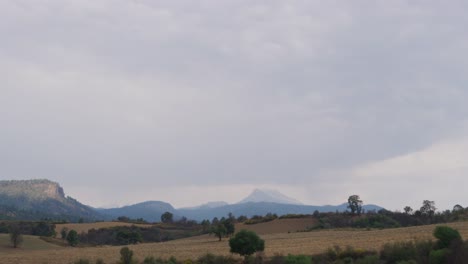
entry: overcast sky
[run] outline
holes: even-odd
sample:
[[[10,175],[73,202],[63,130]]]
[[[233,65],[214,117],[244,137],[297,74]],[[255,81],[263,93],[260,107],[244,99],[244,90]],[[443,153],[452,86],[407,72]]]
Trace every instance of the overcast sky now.
[[[374,203],[395,211],[409,205],[418,209],[424,199],[434,200],[439,209],[451,209],[456,203],[467,207],[468,165],[468,4],[463,1],[366,1],[202,0],[198,1],[112,0],[1,0],[0,6],[0,180],[46,178],[60,183],[67,194],[89,205],[105,207],[130,204],[147,200],[163,200],[179,207],[219,200],[236,203],[257,187],[275,189],[304,203],[317,205],[344,203],[350,194],[359,194],[365,203]]]

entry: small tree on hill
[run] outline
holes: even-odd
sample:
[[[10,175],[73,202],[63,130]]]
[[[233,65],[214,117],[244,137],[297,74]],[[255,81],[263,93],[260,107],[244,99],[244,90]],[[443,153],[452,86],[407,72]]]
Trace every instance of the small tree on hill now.
[[[79,241],[79,237],[77,231],[73,230],[70,230],[68,233],[67,238],[68,244],[73,247],[77,246]]]
[[[242,256],[247,260],[248,257],[258,251],[264,251],[264,240],[260,239],[260,238],[254,231],[240,230],[234,237],[229,240],[230,250],[231,253],[236,253]]]
[[[13,247],[15,248],[19,247],[20,243],[21,245],[23,241],[23,235],[22,237],[21,231],[18,225],[14,224],[10,226],[10,241]]]

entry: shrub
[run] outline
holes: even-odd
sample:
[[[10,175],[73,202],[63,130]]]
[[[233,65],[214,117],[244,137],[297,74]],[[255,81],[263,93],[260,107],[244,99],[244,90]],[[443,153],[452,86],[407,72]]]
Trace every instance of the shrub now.
[[[416,251],[415,246],[413,242],[397,242],[393,243],[388,243],[384,245],[382,249],[380,254],[382,259],[387,261],[389,263],[396,263],[399,261],[405,261],[412,260],[416,259]]]
[[[429,263],[432,264],[441,264],[446,263],[446,258],[449,252],[449,250],[444,248],[445,249],[434,250],[430,252],[429,259]]]
[[[311,264],[312,262],[311,257],[303,255],[288,255],[285,259],[285,263],[288,264]]]
[[[453,241],[456,240],[461,240],[461,236],[457,230],[447,226],[437,226],[434,230],[433,234],[438,240],[438,244],[439,248],[448,248]]]
[[[132,264],[133,262],[133,251],[131,250],[127,247],[123,247],[122,249],[121,247],[120,253],[121,257],[120,258],[120,264]]]

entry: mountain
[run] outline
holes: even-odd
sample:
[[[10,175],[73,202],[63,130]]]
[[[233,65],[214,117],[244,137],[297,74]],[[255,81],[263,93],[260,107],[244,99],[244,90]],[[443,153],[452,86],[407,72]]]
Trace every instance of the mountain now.
[[[0,219],[38,220],[44,218],[50,218],[58,220],[63,220],[76,221],[81,218],[88,220],[102,219],[102,216],[92,208],[82,204],[70,197],[66,197],[62,188],[58,183],[43,179],[38,180],[22,180],[0,181]]]
[[[256,215],[264,215],[268,213],[271,213],[279,215],[294,214],[311,214],[315,211],[324,212],[334,212],[338,211],[342,212],[347,210],[347,203],[339,205],[327,205],[321,206],[289,204],[285,204],[266,202],[250,202],[246,203],[238,203],[215,208],[201,208],[196,210],[186,209],[177,209],[178,214],[194,220],[200,221],[204,219],[212,219],[215,217],[219,218],[227,216],[230,213],[237,217],[243,215],[249,217]],[[363,205],[363,209],[366,211],[383,209],[382,207],[375,205]]]
[[[252,203],[263,202],[269,203],[286,204],[292,204],[301,205],[302,203],[292,198],[286,196],[279,192],[275,190],[261,189],[255,189],[251,194],[239,202],[237,203],[240,204],[247,203],[254,202]]]
[[[173,214],[175,220],[185,217],[189,219],[200,221],[204,219],[210,219],[224,217],[231,213],[235,216],[243,215],[249,217],[271,213],[279,215],[292,214],[311,214],[315,211],[324,212],[347,211],[347,203],[335,206],[331,205],[320,206],[304,205],[299,202],[276,191],[256,189],[248,196],[235,204],[228,204],[224,202],[210,202],[196,207],[175,209],[171,204],[160,201],[148,201],[118,208],[102,209],[96,209],[82,204],[69,196],[65,196],[64,190],[58,183],[47,180],[27,180],[19,181],[14,180],[10,181],[0,181],[0,219],[15,220],[38,220],[46,218],[58,220],[78,221],[81,217],[85,220],[109,220],[124,216],[134,219],[142,218],[152,222],[160,221],[162,213],[169,212]],[[364,205],[363,209],[367,211],[372,210],[379,210],[383,208],[376,205]]]
[[[197,206],[193,207],[189,207],[181,208],[183,210],[192,210],[216,208],[228,205],[228,203],[223,201],[213,201]]]
[[[115,219],[121,216],[125,216],[134,219],[142,218],[148,221],[155,222],[161,220],[161,215],[166,212],[170,212],[174,215],[174,219],[179,218],[176,210],[173,206],[168,203],[160,201],[148,201],[132,205],[120,207],[121,208],[99,209],[95,209],[99,212],[104,215],[109,216]]]

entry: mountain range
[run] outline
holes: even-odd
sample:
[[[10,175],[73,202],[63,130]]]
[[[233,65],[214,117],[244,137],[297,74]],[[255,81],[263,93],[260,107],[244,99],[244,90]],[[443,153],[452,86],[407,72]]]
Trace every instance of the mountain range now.
[[[318,206],[310,205],[305,205],[294,199],[286,196],[275,190],[268,190],[256,189],[248,196],[237,203],[231,204],[221,201],[211,202],[195,207],[177,209],[167,202],[159,201],[148,201],[118,208],[100,209],[85,205],[70,197],[64,195],[64,191],[58,183],[43,179],[41,180],[9,181],[0,181],[0,219],[36,220],[46,218],[57,220],[77,221],[79,218],[87,221],[102,220],[111,220],[121,216],[125,216],[134,219],[140,218],[152,222],[160,221],[161,215],[166,212],[171,212],[176,220],[185,217],[189,219],[200,221],[206,219],[221,218],[231,213],[235,216],[243,215],[249,217],[256,215],[264,215],[268,213],[273,213],[278,215],[293,214],[311,214],[315,211],[324,212],[346,211],[348,204]],[[375,205],[363,205],[364,210],[379,210],[383,208]]]

